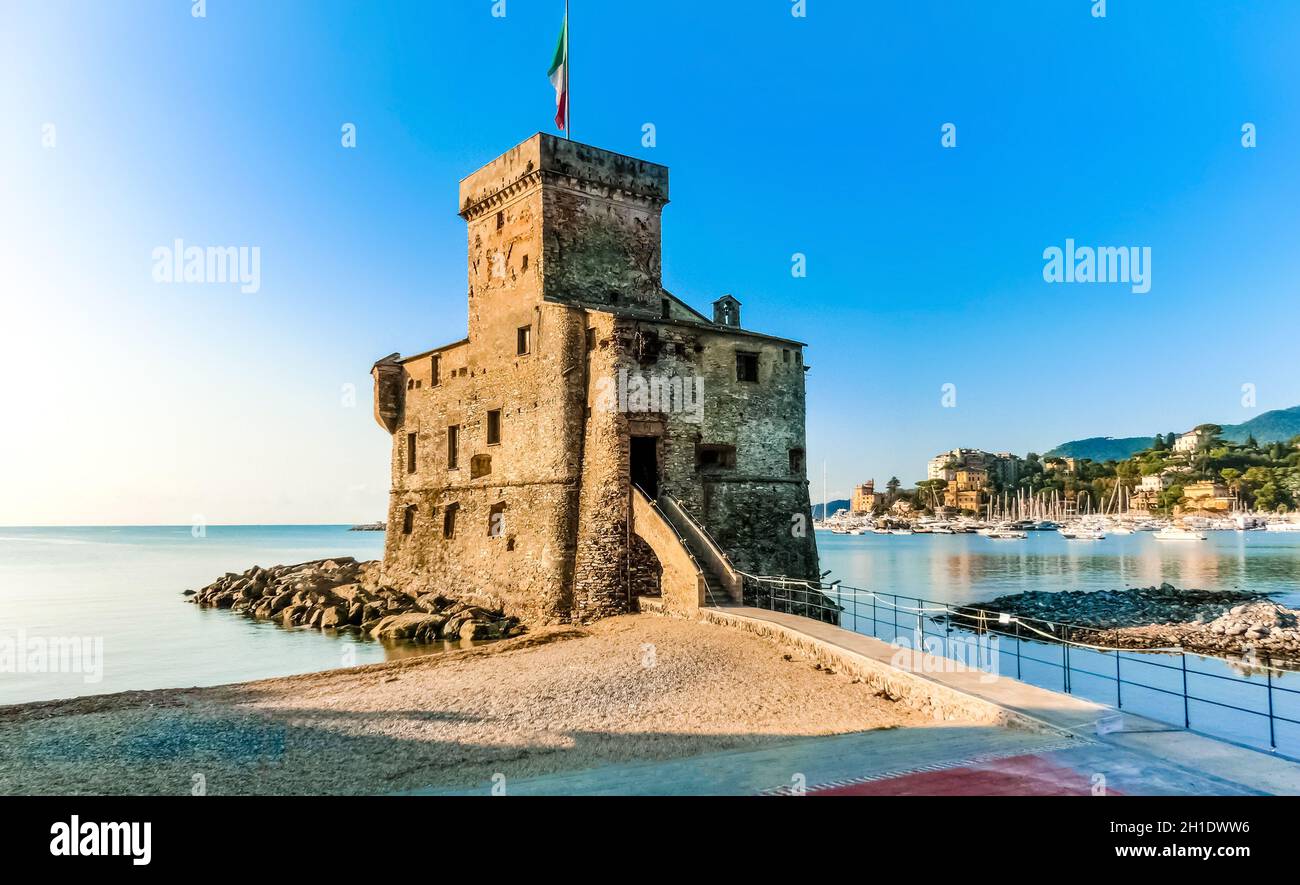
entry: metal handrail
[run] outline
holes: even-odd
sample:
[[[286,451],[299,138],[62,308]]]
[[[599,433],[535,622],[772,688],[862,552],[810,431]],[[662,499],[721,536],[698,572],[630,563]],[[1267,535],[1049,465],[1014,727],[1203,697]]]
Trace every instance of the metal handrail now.
[[[738,577],[742,574],[735,566],[725,551],[712,535],[704,524],[698,519],[674,496],[666,492],[662,495],[671,503],[694,528],[701,532],[705,539],[711,546],[713,551],[722,561],[725,566],[734,576]]]
[[[738,575],[744,575],[741,571],[735,567],[730,558],[705,525],[686,508],[679,499],[668,493],[664,493],[664,497],[668,498],[705,536],[728,566]]]
[[[1294,661],[1266,656],[1266,662],[1244,662],[1263,672],[1267,683],[1188,667],[1188,656],[1216,661],[1229,667],[1242,665],[1241,661],[1210,654],[1189,653],[1185,648],[1153,649],[1090,646],[1070,641],[1071,630],[1105,633],[1097,628],[1053,622],[1042,618],[1013,616],[1007,624],[999,619],[1004,613],[892,594],[882,594],[860,588],[778,576],[743,575],[746,579],[767,587],[770,606],[775,611],[779,602],[793,613],[813,617],[793,610],[794,605],[834,611],[851,615],[855,633],[859,616],[871,622],[871,635],[878,638],[882,622],[877,613],[877,599],[894,609],[892,641],[896,641],[900,627],[917,631],[922,639],[943,638],[945,658],[954,642],[952,634],[960,632],[976,636],[987,634],[1015,638],[1016,678],[1022,678],[1022,662],[1030,662],[1062,670],[1062,690],[1075,694],[1071,676],[1077,674],[1103,680],[1114,685],[1117,707],[1123,710],[1124,686],[1151,691],[1183,700],[1183,727],[1191,729],[1191,703],[1206,704],[1264,718],[1268,721],[1270,749],[1277,750],[1276,723],[1300,726],[1300,721],[1278,712],[1273,701],[1275,692],[1300,695],[1300,690],[1277,685],[1273,674],[1288,671],[1275,665],[1278,660],[1296,665]],[[1187,676],[1208,677],[1265,691],[1268,710],[1264,711],[1194,694],[1188,687]],[[1183,674],[1181,690],[1126,678],[1120,667],[1125,661]],[[1115,655],[1115,673],[1106,675],[1071,663],[1071,647],[1104,656]],[[1061,648],[1061,659],[1054,661],[1023,653],[1025,644]],[[1031,621],[1062,633],[1063,638],[1022,635],[1021,625],[1030,626]],[[1147,659],[1159,654],[1178,655],[1177,666]],[[871,612],[865,616],[859,613],[860,594],[871,598]],[[926,622],[942,622],[942,633],[926,633]],[[832,607],[813,600],[814,594],[830,602],[831,593],[839,598]],[[898,615],[903,612],[914,622],[910,628],[898,623]]]

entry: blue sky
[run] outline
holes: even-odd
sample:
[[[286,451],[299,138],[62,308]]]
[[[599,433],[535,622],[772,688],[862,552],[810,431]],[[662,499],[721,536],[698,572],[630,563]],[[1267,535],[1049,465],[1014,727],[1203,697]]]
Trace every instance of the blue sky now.
[[[1008,0],[889,3],[807,0],[807,18],[791,17],[789,0],[660,0],[654,3],[572,1],[572,106],[577,139],[671,166],[673,201],[665,211],[665,285],[698,307],[729,291],[744,301],[746,326],[809,342],[809,462],[817,499],[825,459],[833,496],[866,478],[922,479],[925,459],[951,446],[1038,452],[1070,438],[1180,430],[1207,419],[1229,424],[1300,402],[1296,356],[1300,114],[1300,4],[1285,1],[1109,0],[1105,19],[1091,16],[1092,0]],[[205,18],[193,18],[189,0],[9,1],[0,46],[7,63],[0,94],[0,285],[7,321],[0,330],[0,376],[8,393],[0,524],[343,522],[383,517],[390,441],[370,417],[369,365],[388,352],[414,353],[465,334],[465,230],[455,211],[458,179],[537,130],[550,131],[554,97],[545,75],[561,19],[560,0],[506,0],[503,18],[492,1],[390,2],[207,0]],[[180,237],[190,244],[260,246],[262,289],[154,283],[151,251]],[[1152,287],[1044,283],[1042,251],[1065,243],[1152,248]],[[791,254],[807,254],[808,277],[791,276]],[[340,126],[357,125],[357,148],[340,146]],[[1256,124],[1258,148],[1241,147],[1243,123]],[[957,148],[940,146],[942,124],[956,124]],[[956,384],[957,407],[941,407],[942,385]],[[1257,408],[1243,408],[1241,386],[1256,384]],[[657,126],[657,147],[640,145],[645,122]]]

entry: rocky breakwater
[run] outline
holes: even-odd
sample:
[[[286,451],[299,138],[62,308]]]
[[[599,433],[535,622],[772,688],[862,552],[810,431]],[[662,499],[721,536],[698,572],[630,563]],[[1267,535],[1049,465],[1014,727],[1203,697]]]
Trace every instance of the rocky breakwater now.
[[[1034,591],[1002,597],[962,608],[963,613],[975,609],[990,613],[1006,613],[1025,619],[1026,626],[1046,629],[1059,637],[1064,629],[1071,640],[1110,647],[1139,648],[1182,648],[1195,653],[1230,656],[1255,655],[1300,663],[1300,611],[1289,609],[1257,594],[1243,591],[1216,591],[1181,589],[1167,583],[1154,587],[1092,592],[1074,591],[1049,592]],[[975,623],[970,614],[952,619],[963,626]],[[1025,639],[1033,636],[1027,627],[1021,631]]]
[[[228,609],[260,619],[277,621],[288,627],[301,627],[343,631],[353,629],[378,640],[428,642],[437,640],[494,639],[518,635],[525,631],[517,620],[496,611],[433,593],[416,596],[379,584],[379,562],[357,562],[351,556],[266,568],[257,566],[241,574],[230,573],[198,591],[186,591],[190,601],[204,607]]]

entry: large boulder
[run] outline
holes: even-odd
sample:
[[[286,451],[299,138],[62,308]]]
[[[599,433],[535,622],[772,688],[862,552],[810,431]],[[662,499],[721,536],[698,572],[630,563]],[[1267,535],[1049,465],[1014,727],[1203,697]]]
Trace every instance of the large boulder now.
[[[405,613],[389,615],[381,619],[371,631],[372,638],[389,641],[404,640],[426,641],[437,636],[439,629],[443,626],[445,619],[438,615],[419,612],[409,612]]]

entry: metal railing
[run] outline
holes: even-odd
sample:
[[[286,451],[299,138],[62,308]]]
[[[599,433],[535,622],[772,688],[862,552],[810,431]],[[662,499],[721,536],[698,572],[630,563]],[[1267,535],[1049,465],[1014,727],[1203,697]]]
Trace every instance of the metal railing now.
[[[956,653],[967,654],[987,636],[1014,642],[1010,652],[997,645],[995,675],[1001,675],[1003,658],[1014,659],[1015,679],[1077,695],[1124,709],[1126,703],[1143,707],[1141,715],[1192,730],[1196,704],[1246,715],[1252,723],[1267,724],[1267,747],[1278,751],[1280,729],[1289,755],[1300,755],[1300,689],[1279,684],[1284,674],[1300,677],[1300,663],[1264,655],[1239,660],[1188,651],[1182,648],[1127,648],[1098,644],[1108,630],[852,587],[776,576],[744,576],[746,596],[762,607],[827,621],[830,608],[842,628],[893,643],[914,640],[942,658],[954,658]],[[1263,746],[1264,741],[1245,736],[1218,717],[1197,717],[1197,731]],[[1143,703],[1143,696],[1167,699],[1164,704]],[[1204,686],[1221,687],[1217,692],[1197,693]],[[1241,705],[1252,694],[1255,707]],[[1228,675],[1244,668],[1246,675]]]

